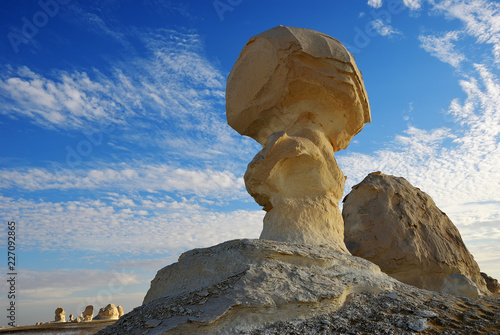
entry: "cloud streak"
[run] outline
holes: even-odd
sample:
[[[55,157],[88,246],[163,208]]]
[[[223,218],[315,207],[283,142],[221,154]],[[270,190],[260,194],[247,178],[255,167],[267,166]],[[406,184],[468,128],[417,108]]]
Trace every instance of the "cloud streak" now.
[[[199,196],[214,197],[229,196],[236,199],[245,187],[241,177],[237,177],[229,171],[193,170],[178,168],[163,164],[153,165],[126,166],[122,165],[90,170],[64,169],[56,171],[41,168],[19,169],[4,169],[0,171],[0,189],[14,189],[31,191],[50,190],[96,190],[107,190],[126,189],[130,191],[137,191],[142,190],[150,192],[164,191],[169,192],[178,192],[186,194],[195,194]]]
[[[441,1],[429,1],[433,6],[433,10],[445,14],[448,18],[460,20],[464,25],[464,31],[469,35],[475,37],[478,43],[492,44],[492,54],[496,63],[500,63],[500,3],[493,1],[482,0],[472,1],[446,0]]]
[[[423,49],[443,62],[447,63],[456,68],[460,65],[460,63],[466,59],[464,55],[456,51],[454,43],[459,40],[460,36],[459,32],[455,31],[446,33],[443,37],[431,36],[419,36],[419,40]]]
[[[386,22],[385,22],[380,19],[376,19],[378,20],[371,21],[371,26],[376,32],[382,36],[387,37],[392,37],[398,35],[403,35],[400,31],[396,29]]]
[[[164,195],[137,195],[126,197],[116,194],[110,194],[100,200],[86,199],[74,201],[53,202],[0,197],[0,208],[6,217],[15,219],[23,231],[23,250],[55,251],[59,250],[74,251],[82,251],[111,254],[164,254],[166,249],[171,253],[176,254],[192,248],[214,245],[229,239],[255,237],[261,231],[263,212],[241,210],[227,211],[218,211],[214,208],[205,208],[203,204],[191,199],[182,199],[178,201]]]

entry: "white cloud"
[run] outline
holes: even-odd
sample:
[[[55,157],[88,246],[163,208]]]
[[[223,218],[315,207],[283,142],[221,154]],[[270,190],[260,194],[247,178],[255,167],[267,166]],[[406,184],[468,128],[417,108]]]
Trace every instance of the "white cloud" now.
[[[25,299],[36,299],[61,298],[73,294],[78,291],[91,289],[109,285],[111,283],[116,286],[123,286],[146,283],[145,279],[140,279],[138,274],[134,272],[94,270],[87,269],[75,270],[52,270],[47,272],[35,271],[26,269],[19,273],[20,289],[20,295]]]
[[[377,19],[370,22],[372,29],[373,29],[379,34],[383,36],[388,36],[390,37],[396,35],[402,35],[402,33],[398,30],[393,27],[389,24],[384,22],[380,19]]]
[[[411,10],[416,10],[420,9],[422,4],[422,0],[403,0],[405,6],[406,6]]]
[[[214,155],[229,151],[236,156],[244,155],[255,146],[250,145],[238,150],[238,144],[245,140],[227,125],[224,114],[224,99],[225,77],[203,55],[202,43],[198,35],[191,33],[181,33],[171,30],[160,29],[143,32],[133,31],[132,37],[141,41],[144,48],[141,52],[142,57],[131,56],[123,61],[115,61],[108,65],[110,74],[105,75],[97,70],[85,71],[72,71],[54,70],[48,74],[36,73],[26,67],[14,68],[4,65],[0,80],[0,113],[15,118],[24,118],[41,127],[83,132],[94,129],[104,123],[118,125],[120,130],[113,133],[113,138],[129,143],[166,148],[180,155],[202,156],[206,159],[212,159]],[[160,127],[167,123],[169,127]]]
[[[76,72],[72,74],[62,73],[57,81],[51,80],[33,72],[26,67],[21,67],[15,71],[11,69],[0,80],[0,100],[4,104],[0,109],[0,113],[15,116],[22,116],[30,118],[39,124],[48,127],[69,127],[80,128],[86,123],[91,123],[101,120],[114,120],[114,112],[117,108],[109,108],[113,103],[102,100],[99,96],[107,90],[103,84],[91,81],[86,73]]]
[[[61,169],[57,171],[39,168],[21,169],[2,169],[0,176],[0,189],[22,189],[32,191],[55,189],[60,190],[113,190],[144,191],[155,192],[159,191],[172,192],[178,192],[182,194],[194,194],[207,197],[215,197],[238,198],[243,194],[244,186],[243,179],[228,171],[200,170],[192,170],[172,167],[164,164],[157,165],[131,166],[121,165],[90,170]],[[121,198],[120,203],[131,201]]]
[[[380,8],[382,5],[382,0],[368,0],[368,5],[374,8]]]
[[[470,1],[452,0],[445,0],[441,1],[430,1],[433,6],[434,10],[444,13],[449,18],[461,20],[464,24],[466,33],[476,38],[479,43],[486,43],[492,45],[495,62],[500,63],[500,3],[495,1],[479,0]]]
[[[192,199],[173,200],[162,195],[130,196],[137,206],[129,207],[120,207],[118,203],[123,196],[111,194],[106,198],[100,200],[84,199],[76,201],[53,202],[4,197],[0,197],[0,209],[6,218],[15,219],[23,232],[23,250],[54,251],[58,250],[95,252],[109,255],[124,254],[165,254],[166,250],[177,255],[181,252],[193,248],[213,245],[228,240],[238,238],[257,238],[262,228],[263,211],[252,211],[238,210],[220,213],[213,208],[205,208]],[[147,211],[148,215],[144,216],[142,211]]]
[[[460,35],[458,31],[447,32],[443,37],[429,36],[419,36],[420,45],[423,49],[443,62],[448,63],[454,67],[458,67],[462,61],[467,60],[463,54],[456,51],[454,43],[460,39]]]
[[[133,141],[137,138],[153,141],[161,141],[161,135],[179,139],[181,133],[192,132],[194,141],[210,139],[209,144],[217,145],[232,142],[237,134],[227,126],[223,113],[225,78],[202,54],[201,42],[197,34],[161,29],[153,31],[132,33],[133,37],[141,41],[145,49],[143,57],[130,57],[122,62],[116,61],[109,65],[111,75],[105,75],[94,68],[91,72],[55,70],[48,74],[36,73],[26,67],[14,68],[6,66],[0,78],[0,113],[15,118],[23,117],[42,127],[83,131],[94,128],[100,122],[111,122],[119,124],[125,130],[133,130],[127,133],[126,139]],[[155,125],[169,122],[169,131],[153,131]],[[148,129],[148,136],[144,136],[144,129]]]
[[[449,124],[454,128],[442,128],[431,130],[423,130],[411,127],[402,135],[397,136],[392,145],[371,155],[352,153],[338,159],[345,168],[351,185],[360,181],[369,172],[378,170],[406,177],[411,183],[425,190],[431,190],[431,194],[439,204],[446,206],[474,201],[492,201],[500,198],[500,189],[490,180],[500,180],[499,170],[494,166],[500,165],[500,152],[498,138],[500,131],[500,83],[498,78],[481,65],[475,65],[480,80],[473,78],[459,82],[469,98],[462,103],[457,99],[450,104],[450,112],[458,124]]]

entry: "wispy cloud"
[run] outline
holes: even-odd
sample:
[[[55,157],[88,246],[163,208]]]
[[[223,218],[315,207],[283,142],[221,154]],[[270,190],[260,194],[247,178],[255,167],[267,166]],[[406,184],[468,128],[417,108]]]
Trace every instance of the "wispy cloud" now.
[[[115,116],[119,109],[116,103],[102,98],[108,90],[106,86],[110,83],[92,81],[86,73],[82,72],[69,73],[63,72],[58,74],[58,79],[55,81],[35,73],[26,67],[21,67],[15,70],[9,67],[4,68],[0,82],[0,100],[2,104],[0,113],[16,117],[25,117],[42,126],[50,128],[58,127],[67,128],[80,128],[101,120],[112,120],[116,121]]]
[[[96,190],[120,190],[137,191],[141,190],[151,192],[161,191],[172,192],[178,192],[182,194],[194,194],[207,197],[213,196],[234,198],[241,194],[244,188],[242,177],[237,177],[229,171],[197,170],[192,170],[172,167],[168,165],[126,166],[122,165],[90,170],[66,169],[55,171],[40,168],[20,169],[2,169],[0,176],[0,188],[6,189],[13,188],[20,190],[34,191],[55,189],[60,190]]]
[[[76,71],[71,72],[53,71],[49,77],[32,71],[26,67],[15,69],[9,67],[4,71],[0,83],[0,98],[3,104],[0,112],[14,117],[23,116],[42,126],[66,129],[79,129],[91,126],[93,122],[109,117],[116,122],[135,122],[134,117],[149,120],[168,120],[173,118],[181,122],[181,128],[209,129],[209,122],[221,122],[214,106],[223,104],[224,90],[224,78],[208,61],[198,54],[200,50],[200,42],[196,34],[184,34],[169,30],[161,30],[144,33],[137,33],[147,49],[147,56],[130,59],[125,63],[116,62],[111,65],[113,76],[107,76],[94,69],[92,75],[86,72]]]
[[[36,271],[25,269],[19,275],[19,279],[22,285],[20,289],[20,293],[24,299],[36,299],[59,298],[73,294],[86,288],[86,290],[106,286],[112,282],[115,285],[121,285],[123,286],[144,283],[144,279],[139,279],[139,275],[135,273],[121,271],[110,271],[85,269],[79,270],[54,270],[47,272]]]
[[[403,0],[404,5],[410,9],[411,10],[417,10],[421,8],[422,4],[422,0]],[[379,8],[383,6],[383,1],[381,0],[368,0],[367,5],[374,8]]]
[[[443,13],[448,17],[452,19],[458,19],[464,23],[466,33],[476,38],[478,43],[484,43],[492,45],[493,56],[496,63],[500,63],[500,3],[495,1],[481,0],[470,1],[452,0],[445,0],[443,1],[431,1],[434,10]]]
[[[379,19],[371,21],[371,27],[379,34],[383,36],[392,37],[398,35],[402,35],[402,33],[398,30],[393,27],[388,23],[381,20],[382,19]]]
[[[54,202],[4,197],[0,197],[0,209],[6,218],[16,219],[23,228],[23,250],[37,250],[42,251],[59,250],[76,251],[81,250],[108,254],[164,254],[166,250],[176,255],[188,249],[212,245],[235,238],[257,237],[261,230],[263,211],[253,211],[237,210],[224,212],[190,199],[174,200],[164,195],[136,195],[128,197],[137,205],[133,206],[120,195],[111,194],[99,200],[85,199],[74,201]]]
[[[368,5],[371,7],[376,8],[380,8],[382,5],[382,0],[368,0]]]
[[[457,31],[451,31],[440,37],[428,35],[429,36],[419,36],[420,45],[423,49],[443,62],[447,63],[451,65],[455,68],[459,66],[461,62],[465,60],[465,55],[456,51],[454,42],[458,41],[460,38],[460,33]]]
[[[500,175],[495,166],[500,163],[500,154],[498,146],[498,136],[500,132],[500,93],[500,80],[483,66],[476,65],[478,79],[472,77],[467,80],[462,80],[460,84],[469,97],[462,103],[458,98],[452,101],[448,112],[456,120],[457,124],[449,124],[454,128],[441,128],[430,130],[423,130],[412,126],[402,135],[396,136],[392,145],[378,151],[374,155],[358,154],[353,153],[338,159],[346,169],[351,184],[358,182],[369,172],[377,170],[407,177],[411,182],[425,190],[433,190],[433,195],[439,204],[446,206],[455,203],[464,203],[472,201],[491,201],[500,197],[500,191],[495,183],[490,180],[500,180]]]
[[[201,40],[197,34],[163,29],[147,30],[130,29],[127,36],[141,42],[141,54],[130,51],[123,61],[110,59],[107,75],[97,69],[53,70],[49,73],[38,73],[26,67],[4,66],[0,79],[0,113],[12,118],[28,120],[35,125],[53,130],[71,133],[79,132],[86,133],[105,124],[115,125],[117,130],[111,136],[122,143],[149,149],[162,150],[175,159],[189,157],[199,159],[200,164],[220,165],[220,156],[230,155],[234,158],[243,157],[248,161],[256,151],[258,145],[251,140],[243,138],[228,126],[225,117],[224,100],[225,78],[215,66],[205,58]]]
[[[411,10],[417,10],[421,8],[422,4],[422,0],[403,0],[405,6],[409,8]]]

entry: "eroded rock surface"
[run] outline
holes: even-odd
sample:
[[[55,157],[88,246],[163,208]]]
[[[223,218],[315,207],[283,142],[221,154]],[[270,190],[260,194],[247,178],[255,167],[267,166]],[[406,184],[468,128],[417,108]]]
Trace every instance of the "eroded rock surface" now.
[[[413,186],[403,178],[377,173],[371,173],[348,194],[344,200],[343,217],[345,224],[345,243],[352,254],[367,259],[380,266],[382,271],[403,282],[417,287],[439,292],[447,277],[453,273],[464,274],[474,282],[483,294],[489,294],[476,262],[465,246],[458,230],[448,217],[436,205],[430,196]]]
[[[497,279],[495,279],[483,272],[481,272],[481,275],[485,281],[487,285],[488,290],[493,293],[496,294],[500,294],[500,285]]]
[[[251,335],[277,335],[328,334],[332,335],[377,334],[408,334],[459,335],[497,334],[500,327],[500,299],[471,299],[439,294],[406,285],[389,292],[369,292],[355,293],[349,296],[344,305],[336,311],[304,320],[298,320],[290,322],[278,322],[269,326],[240,334]]]
[[[228,78],[226,92],[226,112],[228,124],[241,134],[251,136],[264,147],[249,164],[245,177],[246,189],[266,212],[261,239],[308,244],[326,244],[347,252],[343,239],[343,224],[338,204],[343,192],[345,177],[335,161],[334,152],[347,147],[353,136],[357,134],[370,119],[370,109],[362,78],[352,56],[338,40],[321,33],[307,29],[278,26],[251,38],[243,49]]]
[[[343,305],[347,296],[355,292],[392,290],[395,285],[403,285],[383,273],[377,266],[365,260],[325,246],[307,246],[264,240],[234,240],[209,248],[192,250],[181,255],[178,262],[164,268],[158,272],[144,300],[144,305],[125,315],[114,326],[128,334],[140,334],[150,328],[149,334],[159,334],[163,332],[170,334],[224,334],[257,328],[280,321],[308,318],[335,310]]]
[[[113,325],[99,332],[98,335],[134,334],[267,334],[410,334],[416,332],[424,334],[493,334],[500,327],[500,299],[473,299],[449,296],[404,284],[380,272],[377,266],[367,261],[327,247],[305,246],[262,240],[234,240],[206,249],[197,249],[184,253],[177,262],[159,271],[152,283],[143,305],[126,314]]]
[[[477,298],[481,296],[481,293],[474,282],[466,276],[462,274],[453,273],[448,276],[445,280],[440,290],[440,292],[447,294],[464,297],[471,298]]]

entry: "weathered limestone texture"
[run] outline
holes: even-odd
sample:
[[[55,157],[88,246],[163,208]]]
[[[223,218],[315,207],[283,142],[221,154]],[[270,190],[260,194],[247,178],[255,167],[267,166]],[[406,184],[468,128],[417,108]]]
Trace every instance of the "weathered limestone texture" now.
[[[492,293],[500,295],[500,285],[497,279],[495,279],[483,272],[481,272],[481,275],[485,281],[487,285],[488,290]]]
[[[476,262],[465,246],[458,230],[448,217],[436,205],[430,196],[413,186],[403,178],[377,173],[370,174],[345,197],[342,215],[345,223],[345,243],[352,254],[366,259],[380,266],[382,271],[403,282],[417,287],[435,291],[440,291],[445,279],[453,273],[463,274],[472,280],[483,294],[489,293]]]
[[[58,307],[55,311],[55,322],[64,322],[66,321],[65,318],[66,313],[62,307]]]
[[[342,306],[347,296],[356,292],[392,290],[397,281],[382,273],[378,267],[372,263],[326,246],[308,246],[256,239],[258,240],[234,240],[208,248],[191,250],[181,255],[179,261],[160,270],[152,282],[143,305],[124,316],[117,323],[118,329],[122,324],[132,328],[126,334],[140,334],[150,328],[149,334],[232,334],[242,330],[254,329],[274,322],[308,318],[335,310]]]
[[[343,192],[345,177],[335,161],[334,152],[346,148],[353,136],[357,134],[370,119],[370,109],[361,74],[356,65],[352,56],[340,42],[324,34],[307,29],[278,26],[251,38],[243,49],[228,78],[226,92],[226,112],[228,124],[241,134],[250,136],[264,147],[249,164],[245,177],[247,190],[267,213],[264,219],[264,227],[260,239],[318,245],[325,244],[347,252],[343,239],[343,223],[338,204]]]
[[[88,305],[83,312],[82,315],[84,321],[92,321],[93,318],[94,308],[92,305]]]

